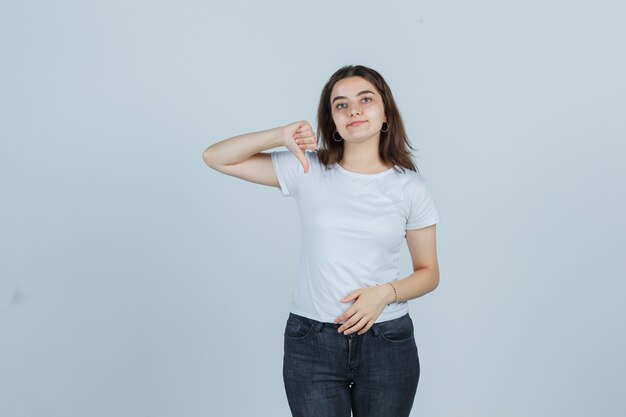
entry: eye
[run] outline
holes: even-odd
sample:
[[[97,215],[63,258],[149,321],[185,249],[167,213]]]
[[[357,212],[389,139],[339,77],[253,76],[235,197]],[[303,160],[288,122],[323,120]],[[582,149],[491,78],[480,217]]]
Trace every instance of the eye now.
[[[340,103],[335,106],[337,109],[341,109],[344,107],[339,107],[346,104],[344,103]],[[367,101],[368,103],[372,101],[372,98],[370,97],[365,97],[361,100],[369,100]]]

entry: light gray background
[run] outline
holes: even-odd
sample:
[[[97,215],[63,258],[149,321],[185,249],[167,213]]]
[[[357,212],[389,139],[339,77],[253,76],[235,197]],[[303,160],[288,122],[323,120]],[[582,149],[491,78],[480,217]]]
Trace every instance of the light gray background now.
[[[413,416],[617,416],[626,413],[625,318],[625,176],[623,170],[626,133],[624,2],[614,1],[431,1],[382,3],[378,1],[259,2],[145,1],[2,1],[0,5],[0,415],[4,417],[205,416],[290,416],[282,382],[283,331],[297,271],[299,236],[296,205],[277,190],[220,174],[204,166],[201,152],[215,141],[304,119],[316,126],[315,113],[323,83],[343,64],[364,64],[380,71],[392,88],[416,151],[416,164],[429,183],[442,217],[437,236],[442,281],[434,292],[409,302],[422,364]],[[407,249],[401,265],[405,276],[411,272]]]

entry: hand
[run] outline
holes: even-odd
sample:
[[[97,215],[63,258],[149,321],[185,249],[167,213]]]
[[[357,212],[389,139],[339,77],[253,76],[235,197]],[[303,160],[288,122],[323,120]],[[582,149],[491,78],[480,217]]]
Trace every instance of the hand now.
[[[284,146],[292,152],[300,161],[303,166],[305,174],[309,169],[308,160],[303,152],[308,149],[313,150],[317,149],[317,139],[310,124],[306,121],[303,120],[289,124],[283,127],[283,132]]]
[[[349,334],[358,331],[358,336],[368,331],[382,312],[386,304],[387,290],[386,286],[376,286],[361,288],[344,298],[339,301],[346,302],[356,299],[353,305],[342,314],[335,319],[335,323],[347,320],[338,328],[338,332],[342,332],[346,330],[344,334]]]

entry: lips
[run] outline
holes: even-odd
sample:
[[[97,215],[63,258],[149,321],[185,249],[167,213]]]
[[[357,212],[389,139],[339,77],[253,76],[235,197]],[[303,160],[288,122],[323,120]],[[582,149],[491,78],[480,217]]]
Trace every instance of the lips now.
[[[353,127],[358,126],[366,122],[367,121],[356,121],[351,123],[347,126],[351,126]]]

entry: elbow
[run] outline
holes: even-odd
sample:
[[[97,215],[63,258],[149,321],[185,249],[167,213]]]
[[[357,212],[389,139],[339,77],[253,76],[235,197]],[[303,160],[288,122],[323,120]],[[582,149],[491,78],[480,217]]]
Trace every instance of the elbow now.
[[[205,149],[202,155],[203,160],[205,164],[209,167],[212,167],[212,163],[211,156],[210,148],[206,148],[208,149]]]
[[[433,285],[432,289],[435,290],[439,285],[440,280],[439,278],[439,274],[437,273],[433,278]]]
[[[438,266],[423,266],[418,268],[414,268],[414,273],[419,272],[421,276],[422,284],[427,290],[428,293],[434,290],[438,287],[440,279],[439,269]]]
[[[439,269],[434,267],[433,272],[432,278],[433,282],[433,290],[437,288],[439,284],[440,280],[440,276]]]

